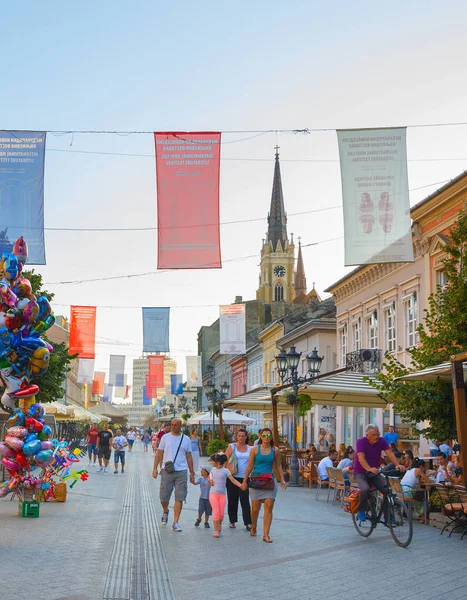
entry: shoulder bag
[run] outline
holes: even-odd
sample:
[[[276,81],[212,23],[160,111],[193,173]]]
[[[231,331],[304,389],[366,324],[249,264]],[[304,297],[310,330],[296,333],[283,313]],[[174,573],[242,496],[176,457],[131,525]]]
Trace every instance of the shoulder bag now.
[[[234,443],[230,446],[232,446],[232,452],[230,457],[227,463],[226,467],[230,472],[231,475],[235,475],[238,471],[238,459],[237,459],[235,450],[236,444]]]

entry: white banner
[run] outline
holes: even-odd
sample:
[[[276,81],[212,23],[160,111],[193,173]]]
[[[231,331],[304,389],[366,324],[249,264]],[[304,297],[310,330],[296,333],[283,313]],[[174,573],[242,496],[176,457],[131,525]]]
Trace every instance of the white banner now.
[[[413,261],[413,256],[406,151],[406,128],[397,129],[341,130],[337,132],[338,136],[344,213],[345,247],[345,266],[391,262],[406,262]]]
[[[246,352],[245,308],[245,304],[220,305],[220,354],[241,354]]]
[[[110,356],[109,386],[122,387],[124,386],[125,355],[110,355]]]
[[[201,356],[187,356],[186,359],[187,381],[187,387],[202,387],[201,362]]]
[[[113,397],[116,398],[125,398],[127,391],[127,376],[125,373],[123,381],[124,385],[122,386],[117,386],[113,388]]]
[[[78,383],[89,384],[93,383],[94,368],[95,360],[93,359],[79,359],[78,370],[78,380],[77,378]]]

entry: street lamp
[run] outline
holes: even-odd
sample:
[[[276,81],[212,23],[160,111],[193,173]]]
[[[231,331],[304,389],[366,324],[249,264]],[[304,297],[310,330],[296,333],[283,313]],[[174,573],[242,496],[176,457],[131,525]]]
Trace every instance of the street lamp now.
[[[310,355],[306,355],[307,367],[307,376],[298,376],[298,368],[302,353],[297,352],[294,344],[286,354],[285,349],[281,349],[279,353],[275,358],[279,375],[283,384],[290,383],[293,389],[293,394],[289,401],[293,408],[293,429],[292,452],[292,458],[290,471],[291,477],[290,486],[298,486],[298,475],[299,469],[297,453],[298,446],[297,439],[297,431],[299,406],[298,391],[301,384],[308,382],[313,382],[319,375],[323,358],[319,356],[316,346]]]

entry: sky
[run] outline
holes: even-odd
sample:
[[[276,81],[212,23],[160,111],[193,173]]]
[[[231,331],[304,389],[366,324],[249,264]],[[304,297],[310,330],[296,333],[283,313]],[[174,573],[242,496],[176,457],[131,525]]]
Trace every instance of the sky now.
[[[309,289],[314,283],[319,293],[345,274],[341,191],[336,128],[407,126],[410,201],[412,206],[467,168],[467,98],[465,22],[467,8],[464,2],[395,1],[381,5],[364,2],[264,1],[231,3],[220,1],[163,3],[149,0],[66,3],[46,0],[9,3],[1,8],[2,89],[0,95],[0,129],[48,130],[45,176],[45,220],[46,232],[47,266],[38,267],[49,291],[55,292],[54,313],[69,316],[70,305],[97,305],[96,370],[108,370],[110,354],[126,354],[128,363],[142,353],[141,306],[171,306],[170,354],[179,362],[179,371],[185,374],[185,356],[197,353],[197,331],[217,318],[219,304],[231,304],[237,296],[253,300],[258,285],[259,257],[271,196],[275,144],[280,146],[282,179],[289,231],[302,238],[303,254]],[[152,134],[102,134],[57,133],[89,130],[117,132],[188,131],[221,131],[221,237],[223,269],[157,272],[157,231],[106,231],[104,229],[157,227],[154,146]],[[280,132],[307,128],[309,135]],[[80,228],[99,228],[105,231],[75,231]],[[151,275],[127,278],[148,271]]]

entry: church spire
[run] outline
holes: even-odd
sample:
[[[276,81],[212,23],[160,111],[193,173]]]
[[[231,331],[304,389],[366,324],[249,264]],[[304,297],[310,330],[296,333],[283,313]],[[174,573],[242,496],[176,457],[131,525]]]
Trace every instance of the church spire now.
[[[278,147],[276,145],[275,164],[271,202],[270,211],[268,215],[268,239],[272,244],[274,252],[280,240],[283,249],[287,241],[287,227],[286,229],[287,220],[284,205],[279,158]]]
[[[296,275],[295,276],[295,298],[302,294],[306,295],[306,279],[303,261],[301,246],[301,241],[300,237],[298,238],[299,244]]]

